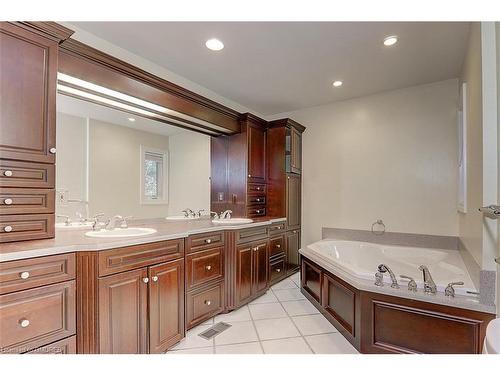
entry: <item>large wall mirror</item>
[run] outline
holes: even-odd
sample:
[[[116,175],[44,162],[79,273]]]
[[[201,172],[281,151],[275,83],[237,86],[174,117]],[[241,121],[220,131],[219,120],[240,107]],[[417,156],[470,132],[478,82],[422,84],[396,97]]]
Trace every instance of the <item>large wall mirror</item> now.
[[[57,99],[56,213],[58,222],[65,222],[67,216],[73,222],[102,213],[108,218],[115,215],[130,216],[139,219],[180,215],[183,209],[204,210],[207,214],[210,207],[210,136],[171,125],[142,116],[58,92]]]

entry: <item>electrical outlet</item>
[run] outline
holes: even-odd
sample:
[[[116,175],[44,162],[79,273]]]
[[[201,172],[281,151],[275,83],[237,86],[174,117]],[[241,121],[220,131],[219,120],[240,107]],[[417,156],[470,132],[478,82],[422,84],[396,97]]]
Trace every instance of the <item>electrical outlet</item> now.
[[[66,206],[68,203],[68,199],[69,191],[67,190],[57,190],[57,201],[58,205],[62,206]]]
[[[218,201],[224,201],[224,193],[222,192],[218,192]]]

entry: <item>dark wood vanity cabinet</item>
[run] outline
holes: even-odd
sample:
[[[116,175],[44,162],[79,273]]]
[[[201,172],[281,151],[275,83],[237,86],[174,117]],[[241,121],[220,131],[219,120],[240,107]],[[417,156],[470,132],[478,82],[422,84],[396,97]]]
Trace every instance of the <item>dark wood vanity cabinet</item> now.
[[[241,306],[266,291],[269,285],[268,275],[269,269],[269,261],[268,244],[266,240],[265,241],[253,242],[237,246],[236,251],[236,268],[235,273],[236,277],[235,300],[236,306]]]
[[[290,230],[295,230],[301,227],[301,179],[299,175],[288,174],[286,178],[286,207],[287,229]]]
[[[93,252],[77,252],[77,308],[79,319],[77,329],[77,351],[82,354],[113,353],[127,354],[140,353],[163,353],[185,336],[185,306],[184,239],[179,239]]]
[[[241,132],[235,135],[212,138],[211,145],[211,210],[218,212],[228,209],[233,210],[233,216],[244,217],[262,217],[267,215],[267,190],[266,186],[267,172],[266,142],[267,134],[266,128],[267,122],[249,113],[240,115]]]
[[[54,237],[54,168],[56,148],[56,87],[58,63],[58,44],[73,34],[70,30],[51,22],[0,22],[0,175],[0,189],[2,194],[0,215],[12,215],[0,222],[0,243]],[[13,188],[11,196],[6,196],[5,188]],[[42,210],[44,215],[23,216],[29,214],[39,214]]]
[[[295,229],[297,230],[288,231],[285,236],[286,240],[286,258],[287,274],[289,275],[295,273],[299,269],[300,265],[299,257],[300,241],[300,229]]]

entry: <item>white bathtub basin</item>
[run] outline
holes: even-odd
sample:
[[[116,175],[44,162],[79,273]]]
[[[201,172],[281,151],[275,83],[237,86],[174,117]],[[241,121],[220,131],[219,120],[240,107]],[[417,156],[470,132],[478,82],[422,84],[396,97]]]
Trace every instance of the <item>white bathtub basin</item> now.
[[[331,240],[323,240],[307,246],[307,251],[311,251],[318,257],[335,268],[348,273],[357,278],[374,281],[374,275],[377,271],[378,265],[383,263],[390,267],[400,281],[400,285],[406,285],[407,281],[400,279],[398,275],[407,275],[412,277],[416,280],[419,290],[423,289],[422,272],[417,269],[421,265],[427,265],[439,292],[443,292],[449,282],[464,281],[464,286],[455,286],[456,294],[467,295],[466,291],[476,291],[459,251],[384,245],[353,241]]]
[[[118,228],[110,230],[105,229],[98,231],[89,231],[84,234],[89,237],[102,238],[109,238],[132,237],[145,236],[158,232],[154,229],[150,228],[134,228]]]

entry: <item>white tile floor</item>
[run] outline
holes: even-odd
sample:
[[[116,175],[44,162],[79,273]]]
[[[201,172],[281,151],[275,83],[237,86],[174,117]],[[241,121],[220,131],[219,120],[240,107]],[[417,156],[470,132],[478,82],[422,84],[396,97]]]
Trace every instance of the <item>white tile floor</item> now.
[[[298,272],[290,277],[275,285],[263,296],[233,312],[219,315],[188,331],[185,339],[170,350],[167,354],[318,354],[357,354],[356,350],[302,294],[299,288],[300,283]],[[231,327],[211,340],[202,339],[197,335],[219,321],[230,323]]]

